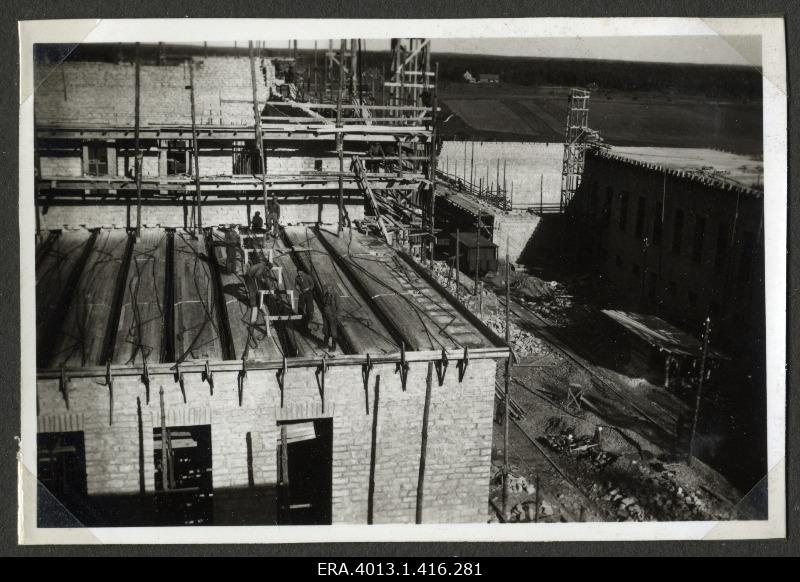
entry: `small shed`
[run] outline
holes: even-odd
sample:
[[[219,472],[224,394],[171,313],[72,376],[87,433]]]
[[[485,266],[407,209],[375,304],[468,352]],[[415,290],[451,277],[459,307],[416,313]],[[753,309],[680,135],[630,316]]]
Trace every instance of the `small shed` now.
[[[461,232],[458,236],[458,241],[455,233],[450,235],[450,253],[451,257],[459,256],[459,266],[462,271],[469,274],[475,273],[476,256],[478,261],[479,274],[483,275],[487,272],[497,270],[498,256],[498,246],[489,239],[474,232]]]
[[[683,372],[701,357],[702,351],[702,343],[696,338],[658,317],[653,315],[616,310],[601,310],[604,314],[640,341],[641,345],[650,347],[663,357],[664,373],[664,387],[669,386],[672,380]],[[730,359],[727,355],[716,349],[710,347],[707,351],[707,364],[711,367],[715,367],[721,361]]]

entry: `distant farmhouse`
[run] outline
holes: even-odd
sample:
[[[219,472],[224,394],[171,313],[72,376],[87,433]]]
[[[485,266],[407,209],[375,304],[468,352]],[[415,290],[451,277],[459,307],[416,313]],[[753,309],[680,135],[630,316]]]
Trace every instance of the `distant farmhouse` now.
[[[472,75],[469,71],[465,71],[463,78],[469,83],[485,83],[496,84],[500,82],[500,74],[487,74],[481,73],[476,77]]]

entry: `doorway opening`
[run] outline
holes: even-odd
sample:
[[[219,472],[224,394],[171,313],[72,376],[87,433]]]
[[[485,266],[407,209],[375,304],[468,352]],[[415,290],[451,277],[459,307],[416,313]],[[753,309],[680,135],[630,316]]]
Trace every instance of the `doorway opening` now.
[[[168,427],[163,434],[161,427],[153,429],[154,441],[155,487],[156,491],[155,508],[158,521],[163,525],[210,525],[213,519],[212,458],[211,430],[209,425]]]
[[[279,423],[280,430],[277,444],[278,476],[278,522],[282,525],[324,525],[331,524],[332,516],[332,471],[333,431],[332,418]]]

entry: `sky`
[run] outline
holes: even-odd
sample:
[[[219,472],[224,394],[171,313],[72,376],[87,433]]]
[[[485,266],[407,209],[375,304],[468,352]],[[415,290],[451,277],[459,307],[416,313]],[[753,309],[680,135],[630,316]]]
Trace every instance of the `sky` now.
[[[757,36],[684,36],[660,37],[648,36],[614,37],[537,38],[497,38],[431,39],[432,53],[449,53],[559,58],[598,59],[661,62],[761,66],[761,39]],[[367,50],[389,50],[389,41],[384,39],[369,40],[365,41]],[[267,41],[266,48],[288,48],[289,41]],[[299,40],[298,48],[314,48],[314,40]],[[320,50],[329,46],[329,39],[316,40]],[[338,48],[338,41],[334,41],[334,48]]]

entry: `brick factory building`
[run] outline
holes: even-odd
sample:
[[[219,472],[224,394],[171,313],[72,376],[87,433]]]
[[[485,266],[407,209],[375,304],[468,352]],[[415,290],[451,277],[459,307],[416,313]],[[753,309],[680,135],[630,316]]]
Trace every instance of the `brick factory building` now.
[[[740,182],[671,166],[669,159],[643,161],[599,150],[588,152],[583,178],[571,206],[585,245],[578,249],[579,260],[605,281],[606,287],[617,305],[661,316],[698,335],[706,316],[712,319],[715,344],[761,361],[764,349],[764,272],[763,191]]]
[[[388,96],[367,95],[355,44],[324,52],[319,62],[242,52],[182,55],[155,47],[86,49],[55,65],[44,51],[36,66],[35,112],[37,223],[36,280],[40,510],[50,524],[117,525],[460,522],[485,522],[490,477],[494,383],[497,362],[509,356],[505,343],[438,284],[413,258],[433,228],[430,212],[434,76],[423,39],[408,39],[394,51],[393,78],[383,81]],[[299,323],[296,275],[302,268],[312,277],[315,314],[305,331]],[[280,202],[281,233],[275,239],[250,226],[255,212],[271,213],[267,200]],[[338,298],[337,347],[323,346],[323,306],[331,293]],[[242,273],[261,261],[269,261],[272,282],[256,300]],[[270,320],[253,326],[248,319],[251,305],[264,301]],[[226,254],[232,232],[236,235],[234,268]],[[347,78],[334,64],[348,62]]]

